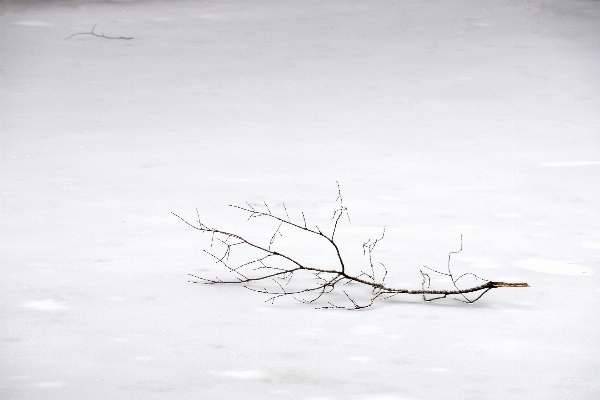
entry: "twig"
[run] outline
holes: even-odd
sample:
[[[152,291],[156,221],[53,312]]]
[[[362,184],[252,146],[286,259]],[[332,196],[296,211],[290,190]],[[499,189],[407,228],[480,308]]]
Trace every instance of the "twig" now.
[[[92,28],[91,32],[82,32],[73,34],[66,38],[64,39],[66,40],[78,35],[92,35],[96,37],[108,39],[114,39],[131,40],[134,38],[132,37],[119,37],[105,36],[104,33],[98,34],[94,32],[97,25],[96,23]]]
[[[380,263],[384,270],[383,276],[379,280],[373,260],[373,252],[376,246],[385,236],[385,228],[380,238],[374,240],[370,239],[363,243],[363,252],[368,258],[370,273],[362,272],[357,275],[348,274],[340,250],[334,239],[339,220],[345,212],[350,222],[347,208],[344,206],[340,188],[338,183],[338,197],[339,207],[333,213],[334,226],[331,236],[325,235],[317,226],[315,230],[306,226],[306,218],[302,212],[303,225],[292,222],[284,204],[285,218],[274,214],[265,202],[266,213],[246,203],[248,207],[230,205],[249,214],[248,219],[264,217],[279,223],[267,246],[249,240],[235,233],[209,227],[201,222],[197,212],[197,225],[191,223],[179,215],[171,213],[186,224],[201,232],[211,234],[211,249],[215,236],[224,248],[221,255],[204,250],[231,273],[235,274],[235,278],[231,280],[201,278],[195,275],[189,275],[199,280],[189,282],[209,284],[239,284],[250,290],[271,296],[265,301],[273,303],[278,298],[290,296],[305,304],[313,304],[324,296],[335,291],[337,285],[357,284],[370,289],[371,293],[370,298],[365,302],[360,302],[343,289],[342,292],[350,302],[350,306],[339,306],[327,300],[327,306],[317,308],[333,308],[362,309],[371,307],[378,298],[385,299],[401,294],[421,295],[423,300],[427,302],[449,297],[468,303],[474,303],[491,289],[507,287],[529,287],[528,283],[497,282],[484,279],[472,273],[466,273],[455,278],[451,268],[451,256],[463,250],[462,234],[460,250],[449,252],[446,273],[424,266],[429,271],[448,278],[452,284],[453,289],[431,289],[431,276],[426,272],[420,270],[422,278],[421,288],[416,290],[391,287],[386,284],[387,268]],[[277,234],[281,235],[281,228],[284,225],[321,237],[333,249],[337,258],[337,265],[329,269],[321,267],[306,265],[291,256],[276,251],[273,247]],[[228,263],[234,246],[257,250],[261,255],[236,266],[230,266]],[[475,286],[460,288],[457,282],[466,275],[471,275],[484,282]],[[255,283],[273,281],[276,285],[271,288],[265,287],[257,288],[250,285]],[[470,293],[478,295],[473,299],[466,297]],[[299,297],[311,294],[310,300]],[[295,282],[300,282],[300,288],[294,288]],[[307,273],[310,279],[302,279]],[[271,262],[278,262],[275,267]]]

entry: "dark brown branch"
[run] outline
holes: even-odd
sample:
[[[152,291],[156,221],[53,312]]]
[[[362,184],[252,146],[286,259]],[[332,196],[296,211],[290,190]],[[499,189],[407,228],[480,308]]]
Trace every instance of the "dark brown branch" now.
[[[530,285],[526,283],[519,283],[499,282],[493,282],[491,281],[487,283],[490,285],[490,288],[510,287],[530,287]]]
[[[209,284],[240,284],[250,290],[271,296],[267,301],[273,302],[280,297],[291,296],[305,304],[312,304],[327,294],[333,293],[337,285],[357,284],[372,289],[368,302],[361,304],[345,290],[341,291],[351,303],[351,307],[342,307],[328,301],[328,306],[318,308],[338,308],[361,309],[371,307],[378,298],[386,299],[401,294],[421,295],[424,301],[432,301],[452,296],[459,296],[455,299],[468,303],[473,303],[478,300],[491,289],[506,287],[530,287],[527,283],[496,282],[484,279],[472,273],[465,273],[455,278],[451,268],[451,256],[462,252],[462,234],[460,250],[450,252],[448,256],[447,273],[424,266],[427,270],[448,278],[454,289],[432,289],[430,275],[421,269],[422,281],[421,288],[414,290],[387,286],[385,282],[388,272],[386,266],[380,263],[384,270],[383,276],[379,280],[373,260],[373,252],[377,244],[385,238],[385,228],[380,238],[374,240],[370,239],[363,243],[363,252],[368,258],[370,273],[362,272],[357,275],[348,274],[340,250],[334,238],[338,223],[344,213],[350,218],[344,204],[338,183],[338,196],[339,208],[333,213],[334,227],[330,238],[316,226],[316,230],[307,227],[306,218],[302,212],[303,225],[293,222],[284,204],[285,218],[279,217],[264,203],[267,212],[260,211],[246,202],[248,207],[230,205],[249,214],[248,219],[263,217],[279,223],[267,246],[250,241],[235,233],[209,227],[202,222],[197,211],[197,226],[176,214],[172,213],[186,224],[201,232],[211,233],[211,249],[215,238],[224,248],[224,253],[220,256],[209,251],[203,250],[237,277],[233,280],[209,279],[189,274],[199,280],[189,282]],[[278,233],[282,237],[281,228],[284,225],[321,237],[336,253],[338,265],[330,269],[305,265],[291,256],[278,252],[272,248]],[[234,267],[228,264],[234,246],[257,250],[263,254]],[[484,283],[461,289],[456,282],[467,275],[471,275]],[[257,288],[248,285],[270,281],[275,283],[274,288]],[[301,275],[308,273],[313,283],[308,285]],[[269,264],[276,259],[289,266],[273,265]],[[297,295],[312,295],[310,300],[297,297]],[[296,289],[292,286],[298,279],[302,286]],[[473,300],[465,295],[472,293],[477,295]],[[253,266],[258,263],[258,267]]]
[[[132,40],[134,38],[132,37],[119,37],[105,36],[104,33],[98,34],[94,32],[97,25],[96,23],[92,28],[91,32],[82,32],[73,34],[66,38],[65,39],[65,40],[70,39],[75,36],[82,35],[92,35],[96,37],[108,39]]]

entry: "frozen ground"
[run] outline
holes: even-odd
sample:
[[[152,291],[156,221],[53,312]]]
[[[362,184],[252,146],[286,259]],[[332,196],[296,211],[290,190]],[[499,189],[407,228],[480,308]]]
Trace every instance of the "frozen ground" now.
[[[0,2],[1,58],[1,346],[0,398],[11,399],[314,399],[600,399],[599,277],[600,259],[600,36],[600,1],[458,1],[305,1],[127,1]],[[201,251],[207,240],[171,215],[171,210],[193,219],[196,206],[207,224],[231,228],[256,229],[226,204],[267,201],[275,207],[285,201],[291,216],[327,227],[338,180],[353,221],[341,225],[340,238],[350,263],[358,266],[361,242],[388,229],[377,254],[397,283],[419,286],[421,265],[442,268],[449,251],[456,250],[463,233],[465,246],[455,265],[490,279],[527,281],[531,289],[495,289],[472,306],[453,301],[422,303],[418,298],[399,297],[362,312],[317,310],[288,300],[266,305],[261,296],[237,287],[212,287],[187,284],[187,272],[213,276],[217,268]],[[131,36],[134,40],[110,40],[72,33],[89,31],[93,25],[107,36]]]

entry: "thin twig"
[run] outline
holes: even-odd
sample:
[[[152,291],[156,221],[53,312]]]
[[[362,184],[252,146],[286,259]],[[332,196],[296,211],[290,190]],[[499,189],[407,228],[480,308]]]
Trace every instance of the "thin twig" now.
[[[416,290],[386,286],[385,282],[388,272],[386,266],[379,262],[385,272],[379,280],[373,260],[373,253],[376,245],[385,238],[385,228],[380,238],[363,242],[363,253],[367,256],[371,273],[362,272],[357,275],[348,274],[340,250],[334,239],[339,220],[345,212],[350,222],[347,209],[343,204],[340,187],[338,183],[338,197],[339,207],[333,214],[334,225],[331,237],[326,235],[317,227],[313,229],[308,227],[303,213],[303,225],[292,222],[285,206],[285,218],[273,214],[265,201],[266,212],[260,211],[248,203],[246,207],[231,205],[233,207],[249,214],[248,219],[263,217],[278,222],[278,226],[272,236],[267,246],[248,240],[238,234],[210,227],[202,223],[197,211],[197,225],[191,223],[179,215],[171,213],[197,231],[211,233],[211,248],[215,238],[224,248],[221,256],[203,250],[236,276],[231,281],[219,278],[209,279],[191,275],[198,280],[189,282],[209,284],[239,284],[250,290],[271,296],[265,301],[272,302],[282,297],[290,296],[303,303],[310,304],[335,291],[337,285],[357,284],[371,289],[369,301],[360,302],[345,291],[341,290],[350,303],[348,307],[339,306],[327,300],[327,306],[317,308],[344,308],[356,310],[371,307],[379,297],[384,300],[399,294],[421,295],[424,301],[428,302],[449,297],[458,296],[457,300],[473,304],[491,289],[507,287],[530,287],[527,283],[498,282],[487,280],[469,272],[455,278],[451,268],[451,255],[460,253],[463,249],[462,234],[460,250],[450,252],[448,256],[447,273],[424,266],[429,271],[448,278],[454,287],[450,290],[431,288],[431,276],[426,272],[420,270],[422,278],[421,288]],[[273,250],[272,246],[283,225],[307,232],[323,239],[335,252],[338,265],[332,268],[326,268],[306,265],[291,256]],[[228,265],[234,247],[258,250],[263,254],[236,266]],[[460,289],[457,282],[466,275],[472,275],[483,282],[478,285]],[[249,285],[269,281],[276,283],[274,288],[263,287],[259,288]],[[309,273],[311,285],[302,281],[302,273]],[[298,281],[304,285],[297,289],[292,287]],[[476,294],[477,298],[471,299],[465,295],[471,293]],[[297,296],[310,296],[310,300],[303,298]]]
[[[120,37],[105,36],[104,33],[98,34],[94,32],[97,25],[95,23],[91,31],[92,32],[82,32],[73,34],[66,38],[65,39],[65,40],[70,39],[75,36],[82,35],[92,35],[96,37],[108,39],[132,40],[134,38],[132,37],[124,37],[120,36]]]

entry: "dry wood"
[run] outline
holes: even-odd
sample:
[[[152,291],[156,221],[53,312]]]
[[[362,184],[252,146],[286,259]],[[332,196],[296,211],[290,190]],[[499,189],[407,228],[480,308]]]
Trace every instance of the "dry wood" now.
[[[82,35],[92,35],[96,37],[108,39],[132,40],[134,38],[132,37],[119,37],[105,36],[104,33],[99,34],[95,33],[95,29],[97,25],[96,23],[92,28],[91,32],[82,32],[73,34],[66,38],[65,39],[65,40],[70,39],[75,36]]]
[[[401,294],[421,295],[424,301],[431,301],[452,296],[456,299],[468,303],[474,303],[491,289],[506,287],[529,287],[528,283],[497,282],[484,279],[472,273],[465,273],[455,278],[451,268],[451,256],[462,252],[462,234],[460,250],[448,253],[447,272],[425,267],[426,271],[420,270],[422,280],[421,289],[411,289],[390,287],[385,282],[387,275],[387,269],[382,263],[383,273],[380,278],[376,273],[377,269],[373,261],[373,252],[377,244],[385,238],[385,228],[380,238],[366,241],[363,245],[363,252],[368,258],[370,270],[355,276],[347,272],[340,250],[334,238],[340,220],[345,213],[349,221],[348,209],[344,206],[340,188],[338,183],[338,207],[333,214],[333,229],[331,235],[326,235],[316,226],[312,228],[308,227],[304,213],[302,213],[303,224],[298,224],[292,221],[284,204],[285,218],[273,214],[266,202],[264,212],[247,203],[247,206],[229,205],[249,214],[248,220],[263,217],[277,222],[277,227],[266,246],[246,239],[238,234],[206,226],[201,221],[197,210],[197,226],[175,213],[171,213],[198,231],[211,234],[211,249],[215,239],[224,246],[224,253],[219,256],[208,250],[203,250],[224,267],[235,277],[226,281],[219,278],[210,279],[189,274],[197,280],[189,282],[209,284],[239,284],[252,291],[269,295],[268,301],[272,302],[280,297],[292,296],[302,303],[312,304],[342,285],[355,284],[363,285],[372,290],[368,300],[361,303],[353,296],[342,290],[350,305],[341,307],[328,301],[327,305],[319,308],[336,308],[359,309],[370,307],[378,299],[385,299]],[[272,249],[278,235],[282,236],[281,229],[284,225],[317,236],[323,240],[333,249],[338,265],[329,269],[307,265],[300,262],[295,258]],[[262,255],[236,266],[229,265],[229,257],[234,246],[242,246],[259,251]],[[447,277],[453,285],[452,289],[432,289],[430,273]],[[309,273],[310,277],[309,283],[299,288],[291,288],[290,283],[294,277],[301,273]],[[458,281],[465,276],[471,276],[483,282],[478,285],[464,288],[458,287]],[[288,267],[276,266],[268,262],[275,259],[286,261]],[[270,281],[273,287],[256,286]],[[476,298],[469,298],[466,294],[476,294]],[[299,296],[313,295],[308,299]]]

